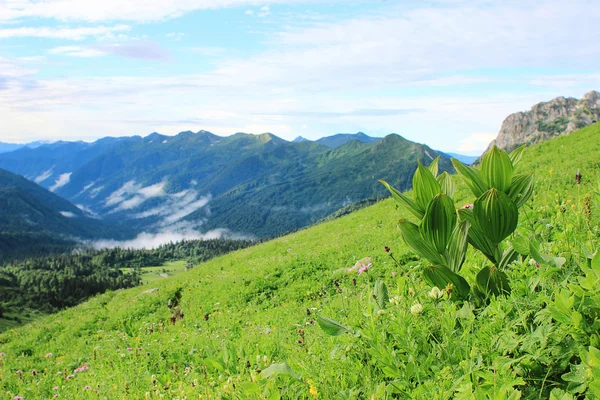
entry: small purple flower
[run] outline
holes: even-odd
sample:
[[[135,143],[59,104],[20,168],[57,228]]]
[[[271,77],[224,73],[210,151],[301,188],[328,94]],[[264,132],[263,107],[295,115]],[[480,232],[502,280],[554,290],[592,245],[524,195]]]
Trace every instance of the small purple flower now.
[[[130,351],[134,350],[132,349],[134,348],[129,347],[125,350]]]
[[[13,397],[13,400],[23,400],[24,398],[23,396],[19,396],[17,395]]]

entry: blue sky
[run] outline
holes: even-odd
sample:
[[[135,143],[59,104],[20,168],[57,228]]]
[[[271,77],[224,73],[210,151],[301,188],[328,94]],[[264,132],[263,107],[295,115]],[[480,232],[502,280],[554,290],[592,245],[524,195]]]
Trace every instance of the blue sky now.
[[[260,133],[268,131],[289,140],[299,135],[312,139],[341,132],[361,132],[380,137],[392,132],[441,150],[478,155],[496,135],[504,118],[510,113],[529,109],[533,104],[562,95],[576,97],[600,87],[600,50],[595,33],[600,4],[593,0],[551,1],[440,0],[436,1],[278,0],[267,2],[251,0],[5,0],[0,3],[0,142],[26,142],[36,140],[92,140],[105,136],[146,135],[154,131],[166,134],[205,129],[224,136],[238,132]]]

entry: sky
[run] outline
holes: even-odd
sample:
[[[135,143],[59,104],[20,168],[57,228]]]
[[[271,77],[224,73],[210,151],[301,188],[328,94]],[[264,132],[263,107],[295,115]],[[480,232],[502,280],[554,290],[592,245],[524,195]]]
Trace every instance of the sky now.
[[[374,137],[395,133],[440,150],[478,156],[496,135],[505,117],[514,112],[528,110],[533,104],[563,95],[580,98],[586,92],[600,89],[600,49],[596,35],[600,4],[597,0],[499,0],[273,0],[269,2],[247,0],[0,0],[0,142],[23,143],[38,140],[93,140],[106,136],[145,136],[155,131],[170,135],[183,131],[204,129],[220,135],[270,132],[290,141],[297,136],[313,139],[334,134],[364,132]]]

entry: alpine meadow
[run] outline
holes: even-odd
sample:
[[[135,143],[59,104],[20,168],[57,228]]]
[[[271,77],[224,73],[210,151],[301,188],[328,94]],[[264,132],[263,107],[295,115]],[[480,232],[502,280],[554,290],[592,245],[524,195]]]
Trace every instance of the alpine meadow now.
[[[600,0],[497,1],[493,0],[0,0],[0,400],[600,400],[600,49],[597,32]]]
[[[436,399],[575,399],[600,397],[600,339],[597,332],[600,309],[600,162],[600,125],[594,124],[569,135],[513,151],[510,156],[494,147],[483,159],[480,167],[467,167],[454,161],[458,174],[436,176],[436,169],[419,166],[413,181],[414,189],[353,213],[280,238],[218,257],[169,279],[126,290],[109,291],[84,303],[0,334],[2,394],[6,398],[92,398],[353,399],[431,398]]]

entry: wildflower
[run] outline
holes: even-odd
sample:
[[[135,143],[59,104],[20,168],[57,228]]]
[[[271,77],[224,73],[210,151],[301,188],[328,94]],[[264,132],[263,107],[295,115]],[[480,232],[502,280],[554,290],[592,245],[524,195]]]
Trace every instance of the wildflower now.
[[[51,389],[55,391],[59,390],[59,386],[55,386]]]
[[[384,249],[386,253],[389,253],[391,249],[387,246],[384,246]]]
[[[72,375],[68,375],[66,378],[66,379],[70,379],[74,378],[74,375],[70,374]]]
[[[575,177],[577,185],[578,184],[582,183],[581,182],[582,175],[581,174],[580,169],[578,169]]]
[[[382,309],[377,311],[377,315],[381,315],[385,314],[385,310]]]
[[[62,374],[62,371],[59,371],[55,374],[60,375]]]
[[[414,315],[418,315],[422,313],[423,311],[423,307],[421,304],[417,303],[415,303],[412,307],[411,305],[410,312]]]
[[[473,207],[474,207],[472,203],[467,203],[463,205],[462,209],[473,209]]]
[[[17,395],[13,397],[13,400],[23,400],[24,398],[23,396],[19,396]]]
[[[37,370],[33,369],[35,370],[31,370],[33,371],[31,372],[33,376],[36,376],[37,374]]]
[[[554,170],[552,169],[551,170],[550,168],[549,173],[551,176],[554,172]]]
[[[400,297],[397,295],[393,297],[389,300],[391,304],[396,305],[398,305],[400,302]]]
[[[48,358],[53,357],[53,353],[50,352],[46,354],[45,357]]]
[[[91,388],[91,386],[87,385],[84,387],[84,390],[90,390]]]
[[[368,264],[362,264],[362,266],[358,271],[358,275],[359,275],[365,272],[372,267],[372,264],[370,263]]]
[[[532,257],[529,261],[529,265],[532,266],[533,266],[537,263],[536,262]]]
[[[397,272],[396,271],[392,271],[391,274],[394,278],[397,274]]]
[[[125,350],[130,351],[134,350],[132,349],[134,348],[129,347]]]
[[[309,379],[309,380],[306,381],[309,383],[309,394],[315,398],[318,399],[318,392],[316,387],[313,381]]]
[[[444,293],[438,287],[434,286],[428,294],[432,299],[437,300],[443,297]]]
[[[3,357],[7,355],[3,352],[0,352],[0,357]]]

